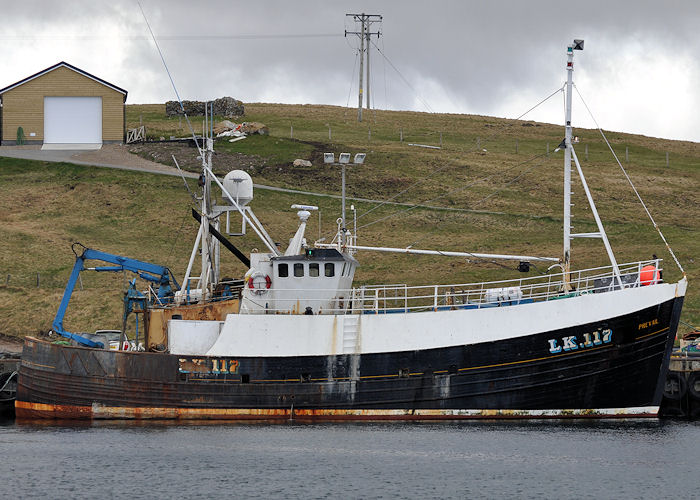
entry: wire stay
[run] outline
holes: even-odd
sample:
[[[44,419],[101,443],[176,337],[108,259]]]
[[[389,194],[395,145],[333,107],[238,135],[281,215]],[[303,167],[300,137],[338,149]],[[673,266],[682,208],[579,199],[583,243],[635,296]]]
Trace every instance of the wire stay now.
[[[574,84],[576,91],[585,107],[616,161],[630,185],[649,218],[676,264],[685,278],[687,276],[685,271],[679,261],[650,212],[633,183],[630,177],[623,166],[603,131],[576,85]]]

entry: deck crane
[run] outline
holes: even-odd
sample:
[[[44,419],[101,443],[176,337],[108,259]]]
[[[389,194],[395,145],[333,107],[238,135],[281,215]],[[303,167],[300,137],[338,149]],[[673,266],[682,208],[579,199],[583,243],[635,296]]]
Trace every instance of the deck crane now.
[[[153,299],[162,304],[170,302],[174,294],[180,287],[170,270],[166,267],[100,251],[88,248],[79,243],[74,243],[71,248],[76,256],[76,260],[52,325],[53,331],[62,336],[73,340],[81,345],[91,347],[104,348],[103,342],[96,342],[78,334],[69,332],[64,329],[63,320],[71,297],[80,273],[85,270],[91,270],[99,272],[117,272],[128,271],[133,273],[145,280],[158,285],[157,299]],[[134,310],[134,305],[140,305],[143,311],[149,299],[135,288],[135,279],[130,282],[130,286],[124,297],[124,324],[129,313]],[[85,260],[95,260],[113,264],[113,266],[85,267]],[[122,330],[120,346],[123,342],[125,333],[123,328]],[[75,246],[83,247],[79,256]]]

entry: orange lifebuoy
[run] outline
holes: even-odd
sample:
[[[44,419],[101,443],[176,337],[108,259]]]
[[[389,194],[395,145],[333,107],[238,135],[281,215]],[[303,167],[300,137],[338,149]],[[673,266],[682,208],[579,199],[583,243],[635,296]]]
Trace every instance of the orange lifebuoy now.
[[[639,279],[642,286],[652,285],[658,283],[660,278],[660,274],[656,266],[652,265],[648,265],[641,268]]]

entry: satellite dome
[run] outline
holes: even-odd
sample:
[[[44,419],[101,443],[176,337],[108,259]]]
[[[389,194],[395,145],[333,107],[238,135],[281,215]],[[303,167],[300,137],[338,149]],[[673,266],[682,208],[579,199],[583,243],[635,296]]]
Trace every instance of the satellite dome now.
[[[234,170],[225,175],[223,182],[223,186],[237,204],[243,206],[247,205],[253,198],[253,182],[251,176],[243,170]],[[225,200],[232,202],[224,192],[223,196]]]

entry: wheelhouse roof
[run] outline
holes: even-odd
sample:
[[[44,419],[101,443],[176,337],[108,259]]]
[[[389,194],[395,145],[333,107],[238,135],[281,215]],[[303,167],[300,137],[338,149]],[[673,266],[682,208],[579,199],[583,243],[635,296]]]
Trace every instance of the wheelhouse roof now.
[[[344,261],[358,263],[355,259],[349,256],[342,254],[337,249],[321,249],[316,248],[310,249],[310,253],[288,256],[282,256],[272,257],[270,261],[283,262],[322,261]]]
[[[124,95],[124,102],[128,93],[127,91],[121,88],[95,76],[87,72],[65,62],[62,61],[50,67],[36,73],[4,88],[0,89],[0,95],[8,91],[32,80],[50,72],[61,67],[65,67],[74,71],[114,90]]]

